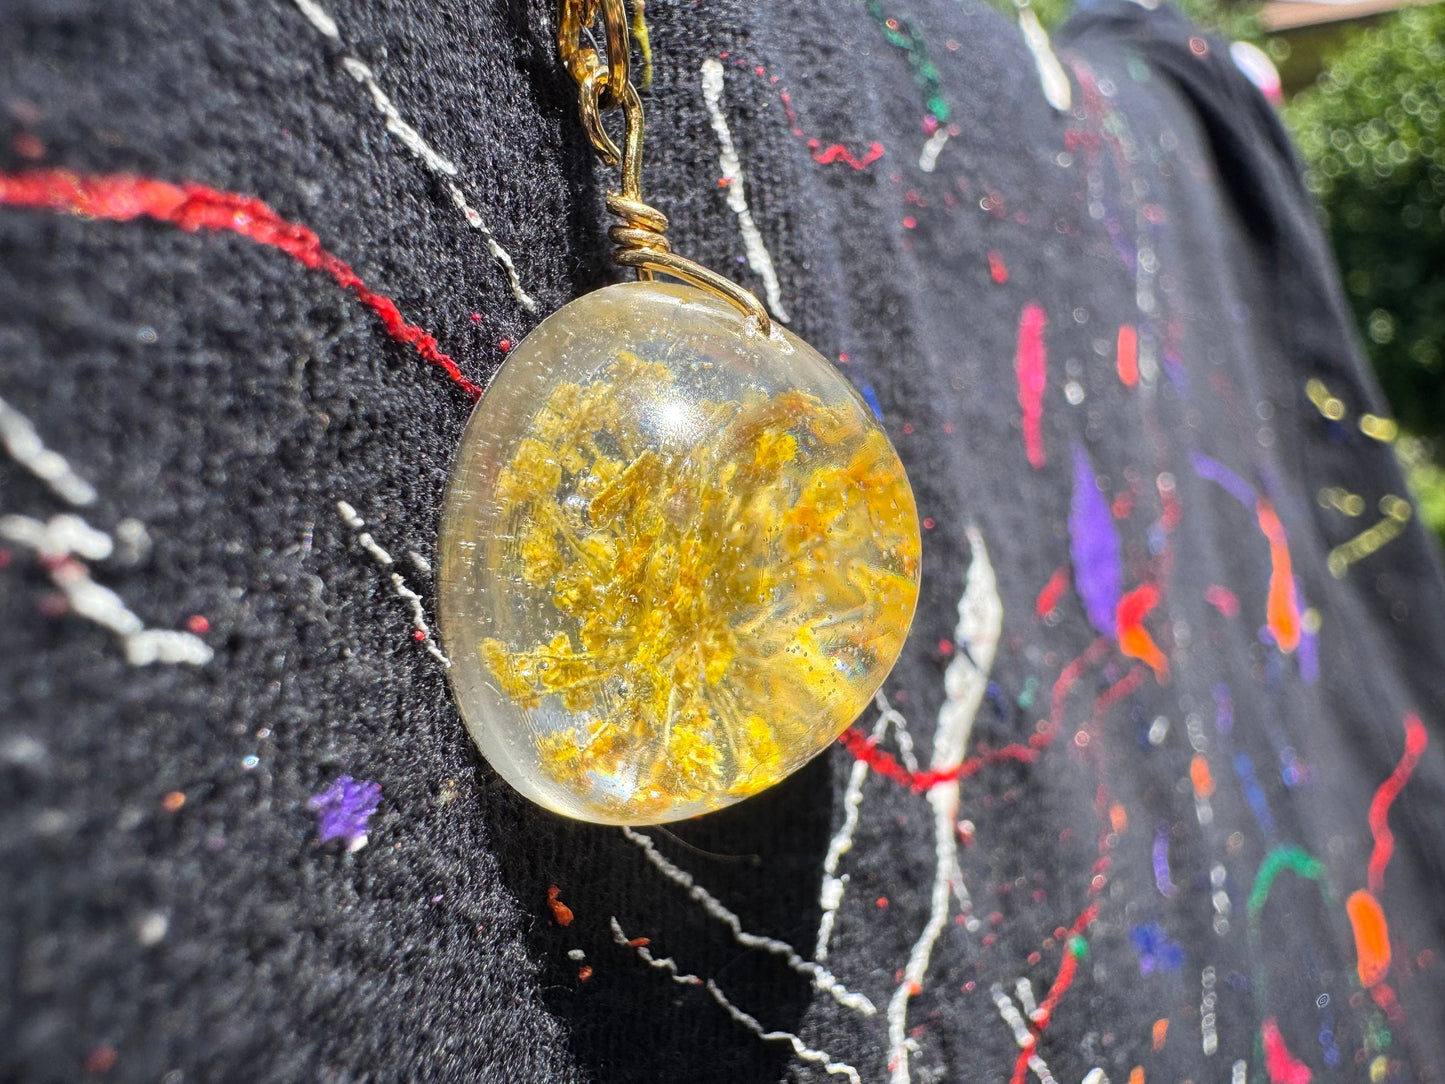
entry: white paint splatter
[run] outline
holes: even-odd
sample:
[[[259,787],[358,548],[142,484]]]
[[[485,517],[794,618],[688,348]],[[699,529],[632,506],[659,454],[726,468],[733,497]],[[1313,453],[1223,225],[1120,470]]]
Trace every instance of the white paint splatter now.
[[[425,615],[422,597],[409,587],[404,577],[398,572],[392,571],[389,578],[396,595],[407,603],[411,612],[417,642],[434,658],[449,670],[452,663],[435,641]],[[343,499],[336,502],[338,513],[347,526],[357,532],[356,543],[384,568],[394,567],[395,561],[389,552],[377,543],[371,534],[365,530],[366,522],[352,505]],[[431,567],[417,553],[411,552],[414,562],[427,568]]]
[[[511,256],[498,242],[480,213],[468,203],[465,194],[454,179],[459,173],[458,167],[429,144],[413,126],[406,122],[389,95],[381,88],[371,68],[355,57],[347,55],[341,58],[341,63],[348,73],[370,93],[374,106],[384,119],[387,130],[434,174],[444,186],[452,203],[463,216],[468,225],[482,234],[490,255],[502,267],[514,298],[529,311],[536,311],[537,303],[523,288]],[[314,0],[293,0],[299,11],[323,35],[335,41],[340,41],[339,29],[334,19]]]
[[[772,259],[751,214],[746,198],[744,176],[723,107],[724,67],[716,58],[708,58],[701,65],[701,76],[703,95],[719,145],[719,163],[728,205],[737,217],[749,266],[762,279],[770,313],[777,320],[786,323],[789,317],[782,303],[780,285]]]
[[[1071,85],[1053,50],[1048,36],[1031,7],[1026,3],[1020,3],[1018,14],[1019,24],[1025,43],[1033,58],[1044,96],[1052,108],[1059,113],[1066,113],[1071,109],[1072,99]]]
[[[296,5],[301,12],[319,32],[330,39],[339,41],[340,37],[337,23],[313,0],[295,0]]]
[[[1004,990],[1001,984],[995,983],[990,987],[990,993],[1002,1018],[1011,1029],[1020,1049],[1029,1049],[1034,1046],[1034,1037],[1022,1015]],[[1038,1054],[1035,1047],[1026,1062],[1042,1084],[1057,1084],[1048,1066]]]
[[[852,1084],[862,1084],[858,1073],[851,1065],[835,1060],[826,1052],[810,1048],[797,1036],[791,1032],[765,1030],[759,1021],[735,1005],[712,979],[704,980],[696,975],[684,973],[671,957],[660,958],[653,955],[646,945],[634,945],[623,931],[616,918],[610,919],[615,942],[624,947],[631,947],[648,966],[667,972],[672,980],[680,985],[703,986],[717,1003],[733,1019],[765,1041],[789,1043],[798,1059],[822,1066],[829,1075],[846,1076]]]
[[[103,560],[110,557],[115,549],[111,535],[92,527],[76,514],[60,514],[43,521],[24,515],[10,514],[0,517],[0,538],[32,550],[44,558],[60,558],[74,556],[87,560]]]
[[[63,456],[45,446],[34,426],[29,419],[0,398],[0,443],[18,464],[47,485],[55,495],[72,505],[86,506],[95,502],[97,494],[94,488],[74,470]]]
[[[876,1009],[868,998],[848,990],[825,968],[814,962],[803,959],[792,946],[785,942],[745,931],[738,916],[708,891],[696,882],[692,875],[676,866],[658,851],[650,837],[627,827],[622,827],[624,836],[639,847],[648,861],[668,879],[686,890],[689,896],[701,905],[705,912],[728,927],[737,941],[746,947],[761,949],[782,958],[792,970],[809,976],[816,988],[833,996],[840,1004],[866,1015],[874,1015]]]
[[[844,797],[844,818],[842,824],[830,841],[824,863],[824,874],[819,896],[821,915],[814,956],[815,960],[821,962],[827,960],[832,932],[849,878],[847,874],[838,877],[837,871],[841,859],[852,848],[854,835],[859,819],[863,786],[870,771],[868,763],[861,759],[854,759]],[[872,732],[872,740],[876,743],[886,735],[892,709],[888,708],[880,716]]]
[[[922,147],[918,163],[919,169],[926,174],[934,172],[940,154],[950,138],[950,134],[946,126],[940,126]]]
[[[958,604],[959,618],[955,633],[958,649],[944,674],[945,702],[941,707],[930,766],[933,771],[951,771],[961,764],[976,713],[983,698],[1001,630],[1003,613],[995,576],[982,535],[975,526],[966,530],[973,554],[963,595]],[[927,797],[933,809],[936,859],[929,918],[910,954],[902,978],[888,1006],[889,1062],[892,1084],[908,1084],[910,1077],[906,1025],[908,999],[921,990],[932,951],[947,921],[953,884],[963,884],[958,861],[957,821],[960,785],[956,776],[930,788]]]

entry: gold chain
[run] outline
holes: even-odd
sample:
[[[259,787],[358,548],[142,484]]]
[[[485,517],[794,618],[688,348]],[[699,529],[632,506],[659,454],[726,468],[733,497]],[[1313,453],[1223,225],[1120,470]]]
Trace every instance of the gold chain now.
[[[621,222],[608,230],[609,237],[617,246],[612,258],[619,264],[635,269],[639,280],[651,281],[656,273],[663,273],[711,291],[755,319],[764,336],[771,334],[771,320],[764,306],[753,294],[720,275],[673,252],[664,235],[668,218],[641,198],[641,159],[644,124],[641,102],[630,78],[630,38],[624,0],[558,0],[557,36],[560,58],[579,88],[579,105],[584,127],[599,157],[610,167],[621,165],[621,191],[606,194],[607,207]],[[621,152],[603,127],[602,114],[621,108],[624,122],[623,148]],[[588,31],[600,17],[605,37],[605,62],[592,43]]]

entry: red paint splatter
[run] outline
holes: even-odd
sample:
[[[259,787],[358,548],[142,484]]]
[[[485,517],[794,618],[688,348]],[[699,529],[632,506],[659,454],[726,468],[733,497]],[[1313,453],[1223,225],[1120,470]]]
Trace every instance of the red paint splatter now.
[[[501,353],[509,353],[511,350],[513,345],[510,339],[504,338],[499,341],[498,345]]]
[[[1160,683],[1168,682],[1170,673],[1168,661],[1143,624],[1143,620],[1158,604],[1163,596],[1154,584],[1145,584],[1126,594],[1120,600],[1116,613],[1120,650],[1126,656],[1140,660],[1150,667]]]
[[[1312,1071],[1288,1050],[1274,1018],[1270,1016],[1265,1018],[1261,1026],[1261,1033],[1265,1054],[1266,1070],[1271,1084],[1311,1084]]]
[[[1255,504],[1260,528],[1268,540],[1271,558],[1271,573],[1268,590],[1266,614],[1266,624],[1281,650],[1290,654],[1298,646],[1300,638],[1300,616],[1288,545],[1282,523],[1268,500],[1260,496]]]
[[[108,1073],[114,1066],[118,1059],[118,1053],[114,1047],[102,1044],[92,1049],[88,1054],[85,1060],[85,1070],[88,1074],[101,1075]]]
[[[1240,604],[1236,595],[1227,588],[1221,585],[1210,585],[1204,592],[1205,600],[1216,608],[1220,614],[1227,618],[1236,618],[1240,612]]]
[[[454,360],[441,350],[433,335],[405,321],[393,301],[368,289],[352,268],[322,247],[316,234],[304,226],[285,220],[260,199],[190,183],[177,184],[129,175],[82,176],[66,170],[42,170],[18,174],[0,174],[0,204],[122,222],[151,217],[190,232],[202,230],[233,232],[282,251],[309,269],[322,271],[377,314],[390,337],[413,347],[420,355],[437,366],[475,402],[483,390],[463,375]]]
[[[1024,440],[1028,460],[1033,469],[1040,469],[1046,464],[1042,437],[1043,396],[1046,386],[1047,375],[1044,336],[1047,319],[1044,309],[1036,303],[1030,303],[1023,308],[1019,325],[1017,350],[1015,363]]]
[[[916,791],[924,791],[940,784],[973,776],[983,769],[1004,762],[1033,763],[1056,739],[1062,720],[1064,702],[1069,692],[1088,667],[1098,662],[1110,651],[1112,644],[1108,638],[1098,637],[1085,652],[1065,667],[1053,686],[1050,719],[1024,743],[1015,743],[996,749],[979,746],[977,753],[951,768],[910,772],[890,754],[878,748],[871,736],[855,725],[844,731],[838,741],[856,758],[863,761],[882,776]],[[1142,669],[1137,668],[1099,698],[1099,704],[1117,690],[1116,699],[1136,689],[1143,676]],[[903,698],[901,694],[895,698],[901,702]]]
[[[1368,884],[1371,893],[1378,897],[1382,895],[1384,873],[1393,853],[1394,846],[1393,835],[1388,824],[1388,814],[1392,804],[1408,781],[1428,743],[1428,734],[1418,715],[1412,712],[1405,717],[1406,739],[1405,751],[1392,773],[1377,789],[1369,808],[1368,821],[1374,840],[1374,846],[1368,867]]]
[[[992,280],[999,285],[1008,283],[1009,273],[1001,253],[995,250],[990,250],[987,257]]]
[[[32,133],[22,132],[15,135],[11,144],[18,155],[31,160],[40,160],[46,153],[44,144]]]
[[[209,631],[211,627],[209,620],[202,615],[197,614],[189,617],[186,623],[187,629],[192,633],[198,636],[203,635]]]
[[[1098,914],[1098,903],[1092,903],[1075,921],[1070,930],[1059,970],[1047,996],[1032,1015],[1031,1036],[1021,1048],[1009,1084],[1023,1084],[1027,1076],[1030,1060],[1034,1055],[1039,1037],[1051,1021],[1054,1012],[1075,978],[1079,961],[1088,950],[1082,935]]]
[[[1125,324],[1120,326],[1117,338],[1117,370],[1120,380],[1129,388],[1137,386],[1139,379],[1139,372],[1137,356],[1137,332],[1133,325]]]
[[[547,890],[547,903],[554,920],[558,926],[566,927],[573,921],[574,915],[571,909],[559,899],[561,889],[555,885],[550,885]]]
[[[1067,566],[1061,566],[1055,572],[1039,594],[1036,601],[1036,615],[1041,618],[1046,618],[1052,615],[1067,588],[1069,581],[1068,570]]]
[[[819,151],[815,151],[812,156],[815,162],[826,165],[841,161],[855,170],[861,170],[879,159],[884,153],[884,145],[875,141],[870,144],[866,152],[860,157],[856,157],[840,142]]]

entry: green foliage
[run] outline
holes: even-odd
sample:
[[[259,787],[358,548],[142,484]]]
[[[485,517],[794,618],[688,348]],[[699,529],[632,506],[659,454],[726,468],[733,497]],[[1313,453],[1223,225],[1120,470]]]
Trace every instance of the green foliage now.
[[[1295,96],[1284,116],[1306,161],[1311,185],[1322,203],[1351,304],[1365,333],[1366,345],[1397,418],[1409,429],[1437,442],[1445,435],[1445,3],[1402,11],[1384,23],[1349,34],[1316,85]]]
[[[1425,527],[1445,543],[1445,469],[1438,464],[1429,443],[1413,437],[1402,437],[1396,444],[1397,456],[1414,499],[1417,514]]]

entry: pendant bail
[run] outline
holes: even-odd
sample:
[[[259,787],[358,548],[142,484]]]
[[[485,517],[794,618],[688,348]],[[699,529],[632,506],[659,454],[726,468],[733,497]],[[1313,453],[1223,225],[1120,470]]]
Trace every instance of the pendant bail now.
[[[558,39],[560,56],[579,87],[579,106],[584,126],[596,152],[608,167],[621,166],[621,191],[606,194],[607,209],[622,222],[609,228],[608,235],[616,246],[612,257],[617,264],[634,269],[640,281],[652,281],[659,272],[716,294],[754,322],[764,338],[772,336],[772,320],[764,305],[749,291],[721,275],[672,251],[663,234],[669,222],[664,214],[644,201],[641,194],[642,143],[645,125],[641,101],[629,77],[629,29],[622,0],[559,0]],[[607,60],[605,67],[595,47],[582,41],[599,14],[605,29]],[[623,111],[623,146],[620,150],[603,125],[602,114],[619,108]]]

